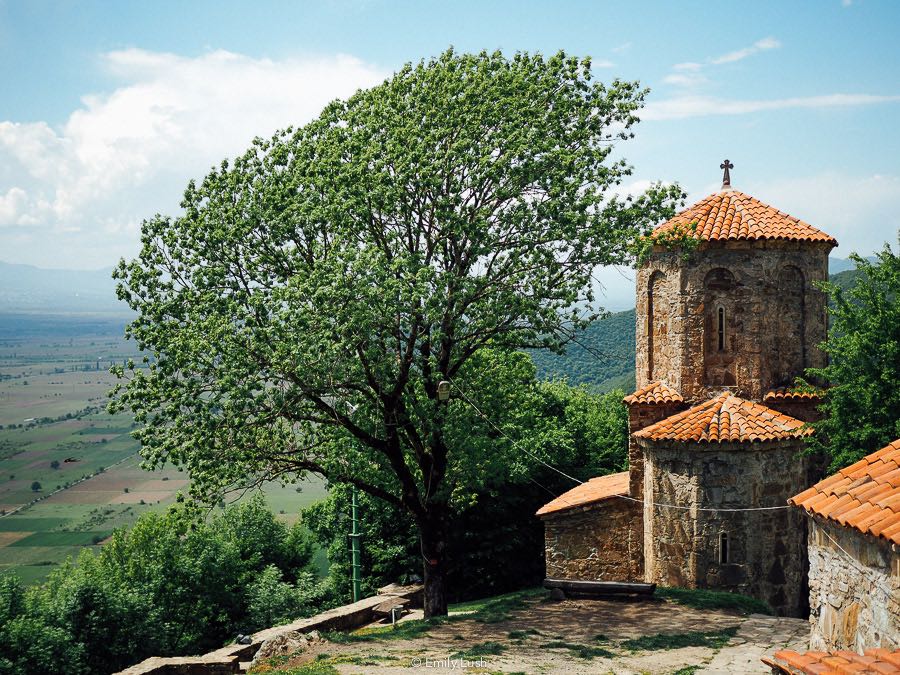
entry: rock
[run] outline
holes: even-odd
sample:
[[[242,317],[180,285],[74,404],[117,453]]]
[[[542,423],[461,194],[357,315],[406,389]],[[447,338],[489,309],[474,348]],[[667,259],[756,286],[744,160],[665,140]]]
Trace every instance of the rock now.
[[[289,631],[280,634],[263,642],[260,648],[254,656],[250,666],[251,669],[264,661],[274,657],[292,655],[306,650],[315,645],[326,642],[316,630],[308,633],[302,633],[295,631]]]
[[[561,589],[555,588],[550,591],[550,598],[555,601],[561,601],[566,599],[565,592]]]

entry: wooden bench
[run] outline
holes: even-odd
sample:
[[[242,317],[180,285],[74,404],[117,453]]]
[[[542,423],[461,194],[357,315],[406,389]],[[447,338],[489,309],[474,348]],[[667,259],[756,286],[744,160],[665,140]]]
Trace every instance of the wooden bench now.
[[[589,581],[546,578],[542,585],[551,591],[553,599],[578,598],[607,598],[630,599],[649,599],[654,595],[656,584],[624,582]]]

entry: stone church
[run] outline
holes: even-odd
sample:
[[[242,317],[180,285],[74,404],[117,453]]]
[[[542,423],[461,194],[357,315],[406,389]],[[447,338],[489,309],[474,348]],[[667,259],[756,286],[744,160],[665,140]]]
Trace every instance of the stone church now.
[[[661,585],[727,590],[761,598],[782,615],[804,616],[808,606],[806,529],[803,515],[786,506],[787,500],[819,479],[808,457],[800,453],[818,402],[816,394],[792,392],[791,384],[807,367],[824,366],[825,356],[818,346],[826,337],[826,298],[814,283],[828,279],[828,256],[837,240],[812,226],[731,187],[726,159],[724,187],[656,228],[652,236],[679,232],[700,240],[692,252],[657,244],[636,277],[636,391],[624,399],[629,411],[629,471],[590,479],[537,511],[545,526],[547,577],[567,579],[655,582]]]

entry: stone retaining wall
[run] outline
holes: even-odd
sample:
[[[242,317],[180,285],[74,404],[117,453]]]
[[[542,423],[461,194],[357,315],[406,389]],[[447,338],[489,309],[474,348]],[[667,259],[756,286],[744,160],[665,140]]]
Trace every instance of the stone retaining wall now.
[[[337,630],[351,630],[369,623],[373,620],[373,609],[382,602],[398,597],[410,599],[414,605],[421,602],[422,586],[401,586],[393,584],[380,589],[378,595],[347,605],[332,609],[312,617],[300,619],[292,623],[263,630],[252,635],[250,643],[230,645],[201,656],[183,657],[152,657],[115,675],[226,675],[240,672],[240,664],[251,659],[265,641],[284,633],[297,631],[301,632]]]

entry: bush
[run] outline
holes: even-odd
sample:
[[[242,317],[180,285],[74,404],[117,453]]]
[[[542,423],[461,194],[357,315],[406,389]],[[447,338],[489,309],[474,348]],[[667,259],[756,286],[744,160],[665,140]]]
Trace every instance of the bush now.
[[[115,672],[152,655],[198,654],[220,646],[234,635],[317,612],[331,604],[329,585],[317,581],[310,568],[312,549],[300,525],[290,529],[278,521],[261,499],[252,499],[204,521],[192,521],[180,509],[142,515],[130,530],[118,529],[98,553],[85,549],[75,563],[67,563],[50,574],[46,583],[24,590],[16,578],[0,576],[0,675],[82,674],[86,672]]]

